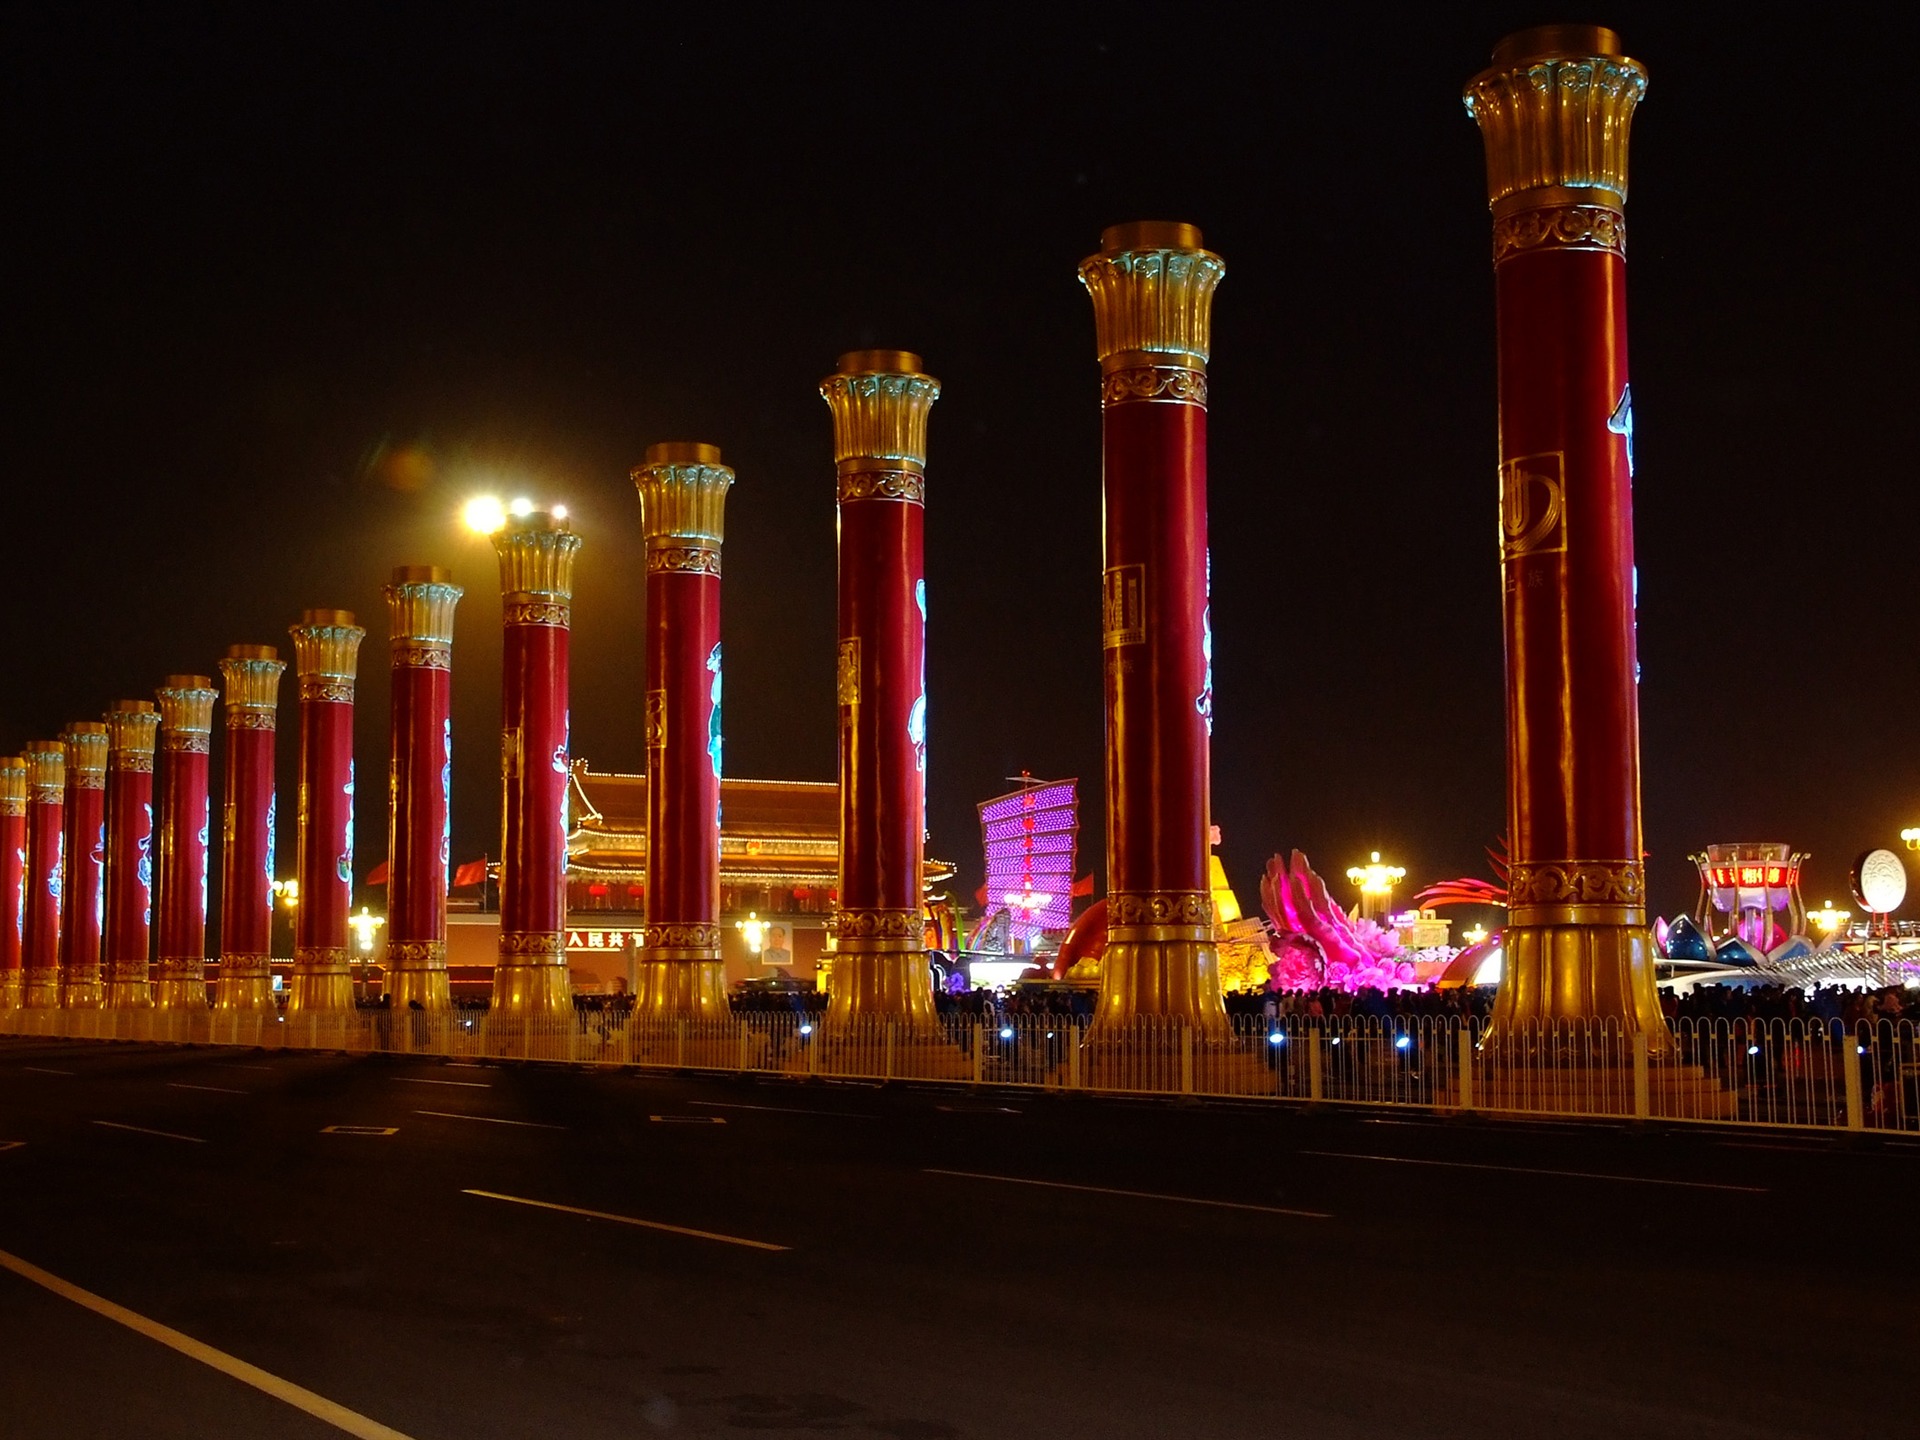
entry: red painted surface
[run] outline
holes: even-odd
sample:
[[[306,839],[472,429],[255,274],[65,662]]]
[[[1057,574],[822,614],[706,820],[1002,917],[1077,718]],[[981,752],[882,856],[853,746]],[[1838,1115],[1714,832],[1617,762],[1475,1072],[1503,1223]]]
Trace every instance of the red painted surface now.
[[[64,804],[44,803],[28,799],[25,919],[23,939],[24,965],[29,969],[57,967],[60,953],[61,898]]]
[[[1506,259],[1498,268],[1500,423],[1503,477],[1511,485],[1512,463],[1519,460],[1537,473],[1563,468],[1563,516],[1558,535],[1504,565],[1504,588],[1512,857],[1515,863],[1572,859],[1637,860],[1642,857],[1633,589],[1632,494],[1625,437],[1608,428],[1628,379],[1623,261],[1613,253],[1547,249]],[[1544,490],[1534,485],[1526,513],[1535,515]],[[1563,467],[1525,457],[1564,456]]]
[[[274,731],[232,728],[226,730],[223,823],[221,933],[221,953],[235,955],[266,955],[271,953],[271,858],[274,846],[270,827],[275,798]]]
[[[1209,891],[1208,848],[1209,739],[1204,705],[1210,709],[1204,640],[1207,607],[1206,414],[1197,405],[1138,402],[1109,406],[1103,416],[1106,585],[1122,585],[1122,614],[1139,620],[1140,640],[1105,649],[1108,892]]]
[[[349,945],[348,921],[352,890],[353,816],[352,703],[302,697],[300,704],[299,770],[300,782],[297,873],[299,893],[295,916],[295,950],[340,949]]]
[[[720,578],[712,574],[657,570],[648,576],[646,676],[648,695],[662,694],[665,707],[664,733],[649,737],[648,770],[647,917],[650,924],[716,924],[719,917],[719,761],[710,748],[717,724],[715,693],[721,678],[717,668],[720,642]]]
[[[447,830],[449,798],[451,672],[443,668],[395,664],[392,669],[388,935],[391,942],[440,942],[445,940],[445,906],[448,884]]]
[[[23,948],[27,835],[27,816],[23,815],[0,815],[0,973],[21,971],[23,967]]]
[[[146,965],[151,954],[154,775],[151,770],[128,770],[109,764],[106,795],[108,821],[104,955],[106,966],[126,974]]]
[[[104,902],[105,790],[74,785],[71,770],[66,791],[64,847],[66,862],[62,891],[62,930],[61,961],[62,969],[89,971],[98,966],[101,953]]]
[[[564,924],[565,802],[569,766],[568,743],[569,631],[553,625],[510,623],[503,628],[503,832],[500,889],[501,930],[504,934],[558,932]]]
[[[204,961],[207,906],[209,803],[209,754],[165,749],[161,755],[161,805],[156,929],[159,959]]]
[[[915,591],[924,578],[924,510],[921,505],[883,499],[842,501],[839,511],[839,635],[859,639],[858,697],[850,719],[842,706],[840,769],[842,818],[839,903],[843,909],[917,909],[920,904],[920,866],[924,818],[924,748],[915,744],[908,727],[914,706],[924,691],[925,628]]]

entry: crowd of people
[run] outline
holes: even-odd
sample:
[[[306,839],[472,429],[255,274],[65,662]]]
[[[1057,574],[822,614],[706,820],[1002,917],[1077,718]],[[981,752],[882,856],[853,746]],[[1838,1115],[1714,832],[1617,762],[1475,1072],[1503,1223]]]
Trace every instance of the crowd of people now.
[[[1662,989],[1662,1007],[1669,1019],[1817,1020],[1853,1024],[1862,1022],[1914,1020],[1920,1013],[1920,998],[1898,986],[1873,989],[1826,986],[1812,987],[1697,985],[1683,995]]]

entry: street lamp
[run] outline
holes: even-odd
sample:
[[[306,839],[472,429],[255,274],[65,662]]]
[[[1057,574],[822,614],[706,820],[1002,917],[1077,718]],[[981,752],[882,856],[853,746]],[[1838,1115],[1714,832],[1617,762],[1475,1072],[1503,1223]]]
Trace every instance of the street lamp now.
[[[1382,863],[1380,852],[1373,851],[1367,865],[1350,867],[1347,871],[1348,878],[1360,891],[1362,916],[1378,920],[1388,912],[1391,895],[1395,887],[1406,875],[1404,868]]]
[[[1823,901],[1823,908],[1807,911],[1807,919],[1825,937],[1829,937],[1843,929],[1850,919],[1850,911],[1833,907],[1831,901]]]
[[[1489,933],[1484,926],[1476,924],[1464,932],[1462,937],[1468,946],[1478,945],[1487,939]]]
[[[355,963],[359,970],[359,988],[364,995],[366,987],[365,977],[366,967],[370,964],[378,931],[386,923],[384,918],[372,915],[364,905],[358,915],[350,917],[348,923],[355,933],[357,940]]]
[[[468,501],[462,512],[464,522],[475,534],[490,535],[504,526],[507,518],[507,508],[496,496],[480,496]]]
[[[756,912],[750,911],[749,918],[736,922],[736,929],[740,931],[751,953],[756,957],[761,954],[768,924],[759,920]]]
[[[1900,837],[1908,849],[1920,851],[1920,827],[1912,827],[1901,830]]]

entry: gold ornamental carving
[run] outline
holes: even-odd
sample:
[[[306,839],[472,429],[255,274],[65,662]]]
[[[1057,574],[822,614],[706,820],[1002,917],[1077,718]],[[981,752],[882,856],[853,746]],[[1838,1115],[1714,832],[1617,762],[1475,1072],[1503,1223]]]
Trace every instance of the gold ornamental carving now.
[[[564,955],[563,935],[552,932],[503,932],[499,938],[498,953],[503,958],[560,960]]]
[[[894,501],[925,506],[925,480],[923,474],[908,470],[862,470],[841,473],[838,478],[838,500],[842,503],[866,500]]]
[[[1496,219],[1493,226],[1493,258],[1496,265],[1516,255],[1555,250],[1575,250],[1611,253],[1625,260],[1625,219],[1620,211],[1603,206],[1585,205],[1567,205],[1516,212]]]
[[[1203,248],[1199,228],[1174,222],[1141,222],[1111,227],[1103,233],[1101,252],[1082,261],[1078,273],[1094,305],[1098,356],[1108,373],[1156,366],[1169,356],[1175,369],[1203,370],[1210,357],[1212,299],[1225,271],[1222,258]]]
[[[392,669],[423,669],[451,671],[451,644],[395,637],[390,648],[390,664]]]
[[[110,750],[110,739],[106,725],[96,722],[75,722],[60,737],[66,749],[66,775],[69,786],[76,789],[104,789]]]
[[[517,596],[508,599],[503,606],[503,623],[507,625],[524,625],[566,629],[570,627],[570,602]]]
[[[861,646],[859,636],[842,638],[839,645],[836,682],[837,704],[843,708],[858,706],[860,699],[860,656]]]
[[[22,816],[26,814],[28,787],[28,774],[26,762],[22,756],[0,758],[0,816]]]
[[[837,910],[830,919],[828,928],[843,943],[850,940],[920,941],[924,934],[924,917],[917,909],[861,908]]]
[[[719,925],[700,922],[665,922],[645,925],[643,945],[646,949],[655,951],[663,949],[718,952],[721,944],[721,934]]]
[[[1161,927],[1165,926],[1203,928],[1211,935],[1214,914],[1212,898],[1206,892],[1162,891],[1127,892],[1117,891],[1109,894],[1107,915],[1109,928],[1132,927]]]
[[[1498,215],[1545,194],[1619,208],[1627,197],[1629,131],[1634,110],[1647,91],[1648,75],[1642,64],[1616,52],[1620,41],[1611,31],[1592,26],[1549,26],[1512,35],[1495,49],[1492,66],[1469,81],[1462,97],[1467,111],[1480,128],[1486,148],[1488,201]]]
[[[665,544],[649,541],[646,552],[646,568],[648,573],[706,574],[718,577],[722,573],[720,549],[710,545]]]
[[[875,459],[923,469],[927,460],[927,427],[931,406],[941,393],[939,381],[921,371],[921,357],[905,351],[857,351],[841,356],[837,372],[822,381],[819,388],[832,413],[836,462],[845,470],[868,470]]]
[[[448,948],[444,941],[388,940],[385,949],[385,964],[388,969],[445,969]]]
[[[163,748],[171,752],[204,753],[210,750],[214,703],[219,698],[210,676],[169,676],[165,685],[156,691]]]
[[[58,741],[33,741],[24,746],[22,757],[25,769],[28,800],[34,805],[62,805],[64,801],[66,754],[64,743]]]
[[[1551,862],[1514,862],[1509,871],[1509,907],[1514,908],[1548,905],[1605,905],[1639,907],[1645,904],[1644,866],[1639,862],[1572,860]]]
[[[507,623],[567,625],[567,602],[571,600],[575,558],[582,544],[581,537],[570,530],[566,521],[547,512],[537,511],[510,519],[504,528],[493,533],[491,538],[499,563],[501,590],[509,610],[545,602],[558,608],[559,619],[510,619]]]
[[[351,703],[353,682],[356,675],[358,651],[366,631],[355,623],[352,612],[341,610],[307,610],[289,632],[294,642],[296,672],[300,679],[301,700],[341,698]],[[321,694],[309,685],[311,681],[334,682],[345,687],[345,696],[338,697]]]
[[[690,442],[670,442],[649,447],[643,463],[630,472],[641,504],[643,536],[649,544],[649,571],[662,568],[695,568],[655,566],[651,544],[660,541],[704,542],[708,547],[718,547],[724,539],[724,507],[727,494],[735,480],[735,471],[721,463],[718,447]],[[708,573],[719,573],[717,552],[713,569]]]
[[[279,686],[286,666],[270,646],[234,646],[219,663],[223,683],[225,724],[228,730],[272,730],[276,728]]]
[[[388,609],[393,665],[409,664],[429,668],[450,668],[401,658],[403,649],[413,645],[445,651],[452,643],[456,605],[464,593],[463,588],[451,583],[451,573],[437,566],[405,566],[394,569],[391,582],[382,590]]]
[[[109,732],[111,768],[122,771],[151,773],[161,717],[152,703],[144,701],[119,701],[104,715],[103,720]]]
[[[299,682],[299,699],[303,702],[353,704],[355,697],[355,680],[329,676],[301,676]]]
[[[668,742],[669,719],[668,715],[667,692],[663,687],[647,691],[644,702],[644,745],[650,751],[664,749]]]
[[[1106,373],[1102,385],[1102,406],[1106,408],[1121,404],[1138,402],[1190,404],[1205,408],[1207,403],[1207,377],[1205,371],[1175,366],[1138,366]]]
[[[352,951],[346,947],[322,946],[295,946],[294,963],[297,970],[304,973],[327,972],[337,972],[350,969]]]

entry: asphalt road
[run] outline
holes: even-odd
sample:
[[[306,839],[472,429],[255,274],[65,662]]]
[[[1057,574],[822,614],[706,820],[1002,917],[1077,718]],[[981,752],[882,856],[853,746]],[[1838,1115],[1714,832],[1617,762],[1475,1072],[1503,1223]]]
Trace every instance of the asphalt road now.
[[[1920,1435],[1911,1364],[1920,1333],[1912,1227],[1920,1146],[1744,1133],[1543,1126],[911,1088],[791,1084],[244,1051],[0,1040],[0,1435],[15,1439],[399,1435],[413,1440],[781,1433],[922,1440],[988,1437],[1691,1437]],[[195,1359],[154,1336],[212,1348]]]

